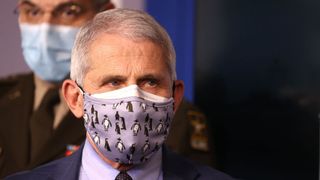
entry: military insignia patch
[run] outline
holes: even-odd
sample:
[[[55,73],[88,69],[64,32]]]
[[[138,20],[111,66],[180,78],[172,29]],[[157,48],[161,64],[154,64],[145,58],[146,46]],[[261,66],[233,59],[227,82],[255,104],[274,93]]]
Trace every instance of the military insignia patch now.
[[[191,133],[190,141],[190,145],[193,149],[202,151],[207,152],[209,151],[208,138],[207,126],[206,122],[206,118],[204,114],[198,111],[190,110],[187,114],[192,130]]]
[[[12,92],[14,93],[9,94],[8,98],[11,100],[13,100],[21,96],[21,92],[17,90],[17,91]]]
[[[71,155],[79,149],[81,147],[78,145],[67,145],[65,155],[66,157]]]

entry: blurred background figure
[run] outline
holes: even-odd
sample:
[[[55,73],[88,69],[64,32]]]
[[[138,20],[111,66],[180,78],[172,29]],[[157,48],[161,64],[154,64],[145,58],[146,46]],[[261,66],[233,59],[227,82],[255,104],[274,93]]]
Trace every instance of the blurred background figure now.
[[[0,139],[0,177],[20,170],[32,168],[49,161],[70,154],[77,149],[84,139],[84,130],[82,125],[82,121],[76,119],[68,110],[66,103],[62,100],[62,96],[60,90],[61,82],[69,76],[70,57],[74,39],[79,27],[94,17],[97,13],[114,7],[108,0],[77,0],[73,1],[65,0],[18,0],[14,11],[18,17],[23,58],[19,59],[22,65],[24,60],[33,73],[21,74],[10,76],[1,80],[0,85],[0,112],[1,116]],[[22,50],[18,49],[12,54],[17,54]],[[11,61],[5,58],[3,64]],[[15,6],[6,6],[7,9]],[[3,42],[2,45],[7,43]]]
[[[79,27],[92,18],[96,13],[113,8],[114,4],[108,0],[21,0],[16,4],[8,1],[9,7],[16,7],[14,11],[16,16],[11,16],[11,21],[16,23],[17,15],[22,49],[18,48],[6,50],[6,39],[1,44],[1,51],[6,53],[1,71],[2,75],[15,74],[0,80],[0,110],[2,125],[0,129],[0,177],[21,170],[30,169],[47,162],[74,153],[83,141],[84,137],[83,121],[75,118],[68,110],[60,92],[61,82],[69,76],[71,48]],[[212,148],[207,129],[206,116],[185,99],[178,112],[171,129],[172,133],[168,139],[168,146],[173,150],[183,155],[205,164],[213,165]],[[12,35],[13,29],[1,33],[1,39],[5,39],[8,32]],[[10,23],[10,17],[7,13],[3,19]],[[117,6],[124,6],[122,1],[114,1]],[[136,8],[143,7],[136,4],[128,4]],[[4,12],[9,9],[5,7]]]

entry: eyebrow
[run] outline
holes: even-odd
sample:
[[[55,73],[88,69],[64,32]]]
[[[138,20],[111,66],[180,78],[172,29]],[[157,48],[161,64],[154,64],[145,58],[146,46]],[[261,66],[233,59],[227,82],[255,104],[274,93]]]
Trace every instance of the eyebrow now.
[[[22,5],[28,5],[34,7],[39,7],[37,5],[33,3],[29,0],[21,0],[23,1],[19,1],[17,5],[18,7]]]
[[[125,76],[117,75],[107,75],[100,78],[100,82],[97,83],[100,85],[102,85],[111,81],[112,80],[126,81],[127,78]],[[147,74],[137,78],[137,81],[138,83],[144,81],[144,80],[153,79],[157,81],[159,81],[163,79],[163,77],[161,75]]]
[[[162,76],[156,76],[153,74],[148,74],[144,75],[138,78],[137,81],[138,82],[144,81],[145,80],[152,79],[158,81],[160,81],[162,78]]]
[[[73,5],[78,6],[82,9],[84,9],[84,6],[79,3],[75,2],[63,2],[65,3],[57,4],[59,5],[52,10],[55,11],[62,9],[66,7],[71,6]],[[22,5],[28,5],[34,7],[36,7],[41,8],[39,7],[35,4],[29,0],[21,0],[23,1],[19,1],[17,7],[21,6]]]
[[[23,1],[18,1],[18,2],[14,10],[12,11],[16,14],[19,14],[19,8],[24,5],[29,6],[33,8],[38,8],[36,5],[28,0],[21,0]]]
[[[125,81],[126,79],[126,77],[119,75],[107,75],[102,77],[100,82],[98,82],[100,86],[101,85],[102,85],[106,83],[111,81],[112,80],[116,80]]]
[[[59,4],[57,7],[55,7],[53,11],[58,11],[64,8],[70,6],[74,6],[72,5],[80,7],[83,11],[84,10],[84,6],[79,3],[75,2],[67,2]]]

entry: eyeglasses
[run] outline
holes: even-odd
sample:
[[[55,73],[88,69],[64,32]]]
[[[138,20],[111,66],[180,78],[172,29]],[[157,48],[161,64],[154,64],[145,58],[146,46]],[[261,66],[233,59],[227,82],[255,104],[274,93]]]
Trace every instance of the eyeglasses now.
[[[19,15],[20,20],[24,22],[31,23],[35,24],[47,21],[53,22],[59,24],[67,24],[71,23],[80,18],[85,14],[85,12],[89,10],[90,9],[86,8],[79,4],[74,2],[70,2],[62,3],[53,8],[53,10],[49,11],[47,11],[39,7],[35,4],[29,1],[21,1],[17,6],[14,11],[14,13]]]

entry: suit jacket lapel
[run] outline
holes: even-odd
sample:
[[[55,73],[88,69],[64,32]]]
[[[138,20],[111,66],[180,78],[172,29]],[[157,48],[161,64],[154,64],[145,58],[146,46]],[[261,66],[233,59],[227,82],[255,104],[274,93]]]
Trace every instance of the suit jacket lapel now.
[[[200,174],[191,162],[177,155],[170,152],[163,147],[163,179],[166,180],[194,180],[198,178]],[[79,178],[79,174],[81,166],[82,153],[84,145],[83,143],[81,147],[76,153],[75,152],[72,156],[59,160],[58,163],[52,162],[52,164],[58,165],[54,168],[54,172],[51,165],[50,171],[46,171],[50,174],[44,174],[47,178],[58,179],[62,179],[75,180]]]
[[[191,162],[175,154],[174,154],[164,147],[163,148],[163,178],[164,180],[177,179],[189,180],[193,180],[200,176],[200,174]]]
[[[79,178],[79,171],[80,173],[82,154],[83,146],[82,144],[81,148],[72,155],[66,158],[61,159],[50,163],[40,167],[40,168],[37,173],[37,169],[35,169],[35,171],[31,177],[30,179],[46,179],[50,180],[54,179],[59,180],[78,180]]]
[[[62,160],[64,163],[56,169],[61,172],[56,172],[55,174],[56,178],[53,179],[61,179],[74,180],[78,180],[79,178],[79,174],[81,166],[82,154],[82,153],[84,145],[83,143],[78,151],[77,151],[71,156]]]

